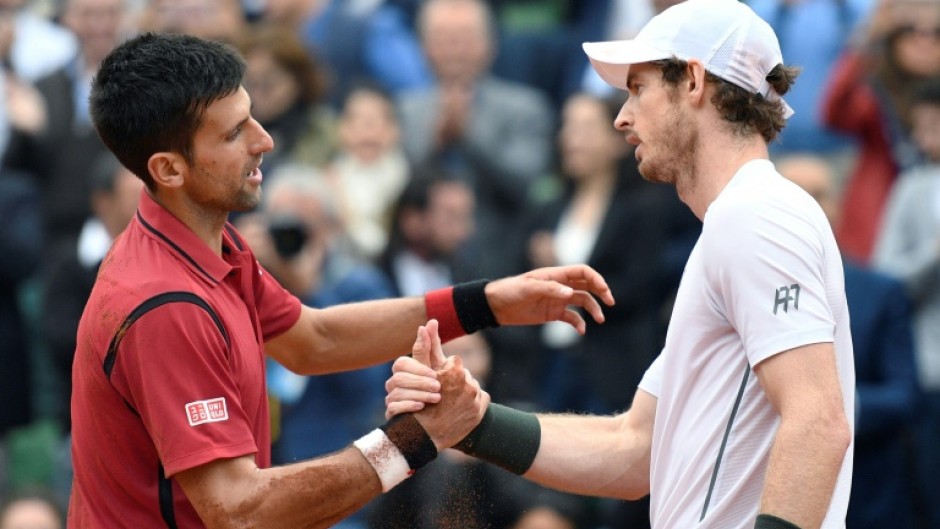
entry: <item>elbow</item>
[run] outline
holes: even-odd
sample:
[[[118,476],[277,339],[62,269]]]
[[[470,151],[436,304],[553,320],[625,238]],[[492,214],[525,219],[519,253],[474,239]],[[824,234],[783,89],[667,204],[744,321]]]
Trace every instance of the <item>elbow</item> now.
[[[824,441],[826,445],[831,447],[833,455],[840,461],[843,459],[850,446],[853,439],[853,434],[844,410],[840,407],[827,415],[819,418],[816,425],[817,431],[822,432]]]

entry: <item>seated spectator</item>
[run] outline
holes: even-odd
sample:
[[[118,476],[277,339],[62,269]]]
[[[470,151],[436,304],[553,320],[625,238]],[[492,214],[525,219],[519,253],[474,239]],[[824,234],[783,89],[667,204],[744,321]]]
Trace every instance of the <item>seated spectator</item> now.
[[[940,474],[940,455],[936,443],[940,436],[940,283],[937,279],[940,268],[940,152],[940,78],[932,78],[915,93],[912,109],[913,136],[929,162],[902,173],[889,198],[873,258],[874,267],[902,279],[914,303],[914,326],[918,373],[922,392],[922,404],[915,419],[915,499],[923,527],[940,527],[940,504],[937,500],[936,476]]]
[[[419,35],[435,75],[436,83],[432,88],[405,92],[399,99],[404,149],[414,165],[422,165],[434,162],[467,180],[477,200],[476,222],[478,228],[473,243],[477,253],[483,255],[507,255],[515,249],[515,239],[507,232],[518,223],[529,185],[547,171],[551,157],[552,107],[544,94],[527,86],[498,79],[491,75],[490,66],[496,47],[491,14],[486,3],[481,0],[429,0],[422,5],[418,20]],[[481,260],[477,273],[489,277],[500,277],[511,273],[511,264],[505,259],[489,258]]]
[[[912,92],[923,79],[940,74],[940,3],[920,0],[881,0],[859,45],[848,50],[836,64],[826,90],[823,105],[824,123],[836,130],[854,136],[858,142],[858,157],[845,183],[839,221],[835,228],[841,249],[848,256],[862,263],[868,263],[881,224],[885,203],[898,174],[918,163],[921,157],[910,136]]]
[[[751,0],[747,3],[757,14],[771,25],[779,39],[783,56],[788,64],[798,65],[801,69],[798,81],[787,94],[787,102],[795,111],[771,149],[774,154],[809,152],[835,157],[853,145],[848,138],[830,131],[823,122],[821,109],[824,91],[833,66],[870,15],[878,0],[804,0],[795,2],[791,0]]]
[[[356,250],[367,259],[376,260],[386,247],[393,206],[407,183],[410,175],[408,163],[400,144],[400,132],[393,102],[381,89],[368,85],[354,87],[345,100],[339,122],[339,151],[324,175],[335,190],[344,226]]]
[[[442,178],[436,175],[437,171],[417,172],[403,192],[394,210],[389,243],[381,259],[382,268],[391,279],[399,296],[415,296],[440,287],[468,279],[476,263],[467,252],[467,244],[474,231],[474,214],[475,202],[472,192],[465,182],[455,179]]]
[[[8,478],[4,469],[6,439],[13,429],[27,425],[33,418],[33,388],[30,362],[31,352],[26,313],[21,304],[21,295],[24,287],[33,277],[40,263],[43,240],[39,203],[39,192],[29,177],[4,168],[0,168],[0,265],[0,367],[0,457],[0,497],[4,492]]]
[[[847,517],[847,527],[851,529],[872,529],[888,527],[902,529],[913,529],[912,482],[907,446],[911,425],[917,409],[918,386],[915,365],[910,300],[901,281],[844,258],[845,290],[851,318],[851,332],[854,349],[856,380],[856,432],[852,496]],[[837,211],[831,167],[819,156],[793,156],[779,159],[776,165],[779,172],[802,187],[818,201],[832,222],[836,219]]]
[[[262,124],[274,140],[274,150],[265,154],[263,167],[267,174],[274,176],[280,163],[303,164],[318,168],[323,167],[333,155],[336,147],[336,120],[333,111],[325,102],[327,87],[326,75],[318,61],[306,52],[298,37],[278,26],[265,24],[252,27],[239,36],[237,44],[246,59],[247,67],[245,85],[253,103],[252,116]]]
[[[281,25],[299,36],[308,50],[323,60],[333,75],[329,100],[337,108],[353,86],[362,81],[371,81],[393,94],[431,85],[431,74],[413,31],[413,26],[398,5],[391,2],[332,0],[268,0],[264,5],[263,19]]]
[[[207,39],[232,43],[247,30],[245,13],[239,0],[147,0],[145,6],[141,11],[138,25],[142,31],[149,31],[163,33],[180,33]]]

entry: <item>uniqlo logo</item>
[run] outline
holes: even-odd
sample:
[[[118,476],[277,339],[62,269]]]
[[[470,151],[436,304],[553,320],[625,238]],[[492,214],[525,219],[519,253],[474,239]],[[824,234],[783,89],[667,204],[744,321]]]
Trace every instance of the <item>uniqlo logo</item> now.
[[[186,414],[190,425],[193,426],[206,423],[223,421],[228,419],[226,403],[224,397],[210,399],[192,402],[185,405]]]

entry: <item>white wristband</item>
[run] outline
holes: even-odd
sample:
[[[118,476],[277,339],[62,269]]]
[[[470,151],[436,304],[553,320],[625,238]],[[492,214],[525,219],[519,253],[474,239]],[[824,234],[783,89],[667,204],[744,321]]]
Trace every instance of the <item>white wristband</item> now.
[[[407,460],[398,448],[381,429],[376,429],[352,443],[363,455],[377,473],[382,485],[383,492],[387,492],[413,474]]]

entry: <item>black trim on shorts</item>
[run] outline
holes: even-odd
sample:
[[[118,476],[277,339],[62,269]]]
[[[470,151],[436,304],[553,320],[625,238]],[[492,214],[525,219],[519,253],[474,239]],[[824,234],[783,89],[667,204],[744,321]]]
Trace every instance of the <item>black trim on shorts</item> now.
[[[745,372],[735,401],[729,418],[716,461],[711,478],[709,488],[705,500],[700,518],[701,522],[705,517],[716,482],[723,455],[741,402],[743,397],[751,369],[750,365],[746,364]]]
[[[225,342],[227,347],[231,347],[230,340],[220,318],[211,306],[199,296],[191,292],[180,291],[182,292],[167,292],[153,296],[136,307],[127,317],[112,337],[103,365],[104,374],[109,380],[114,366],[119,345],[129,328],[141,317],[148,312],[168,303],[181,302],[191,303],[205,310],[215,323]]]
[[[174,503],[172,485],[172,481],[165,476],[164,468],[161,463],[158,467],[158,493],[161,516],[169,529],[178,529],[175,517]]]

